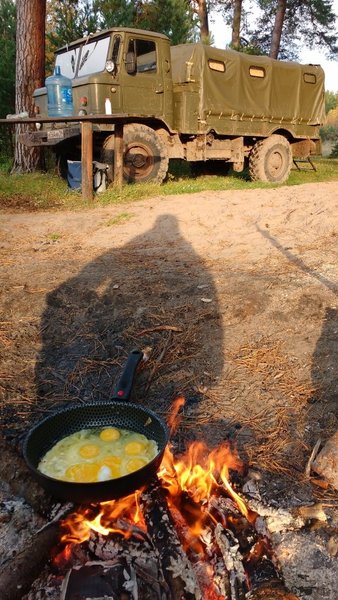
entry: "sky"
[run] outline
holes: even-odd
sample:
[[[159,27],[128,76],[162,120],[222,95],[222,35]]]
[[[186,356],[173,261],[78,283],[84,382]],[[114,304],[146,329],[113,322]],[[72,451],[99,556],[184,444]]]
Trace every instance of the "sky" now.
[[[337,93],[338,91],[338,61],[327,60],[324,53],[319,50],[308,50],[304,49],[301,53],[299,58],[299,62],[304,63],[320,64],[324,70],[325,74],[325,89]],[[223,21],[221,15],[218,13],[210,13],[209,27],[214,39],[214,45],[219,48],[224,48],[231,40],[231,30]],[[338,0],[334,0],[333,7],[338,16]]]

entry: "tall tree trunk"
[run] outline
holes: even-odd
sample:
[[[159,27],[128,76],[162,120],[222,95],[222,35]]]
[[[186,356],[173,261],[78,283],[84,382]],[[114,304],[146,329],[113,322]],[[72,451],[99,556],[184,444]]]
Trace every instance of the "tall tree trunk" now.
[[[282,31],[286,12],[287,0],[278,0],[276,13],[274,26],[272,34],[270,50],[269,55],[272,58],[277,59],[279,54]]]
[[[196,10],[198,17],[200,25],[200,38],[202,42],[207,42],[209,39],[210,30],[209,32],[208,12],[206,0],[194,0],[194,3],[197,5]]]
[[[16,41],[16,113],[27,111],[31,116],[33,111],[33,101],[32,96],[34,89],[44,85],[45,71],[45,28],[46,0],[16,0],[17,18]],[[14,164],[12,172],[29,172],[42,168],[42,153],[40,148],[28,148],[19,143],[16,138]],[[23,127],[17,126],[17,136]]]
[[[242,0],[234,0],[233,5],[234,5],[233,14],[232,34],[232,38],[231,45],[233,49],[238,50],[240,49],[240,30],[241,20],[242,4]]]

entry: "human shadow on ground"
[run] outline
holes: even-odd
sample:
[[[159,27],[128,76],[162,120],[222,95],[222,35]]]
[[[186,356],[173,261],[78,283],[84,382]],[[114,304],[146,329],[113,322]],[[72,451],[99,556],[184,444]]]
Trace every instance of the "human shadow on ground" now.
[[[338,395],[338,308],[327,306],[324,309],[324,317],[322,323],[322,328],[312,356],[311,375],[313,386],[313,393],[309,399],[304,430],[304,441],[311,447],[321,437],[323,441],[337,429],[338,423],[337,401]],[[302,259],[286,248],[269,232],[256,225],[257,230],[290,262],[298,269],[317,281],[336,296],[338,296],[338,283],[332,281],[305,263]],[[316,317],[323,312],[323,301],[318,297],[312,296],[312,309],[308,315],[310,319]],[[309,309],[306,305],[311,299],[303,295],[303,310]]]
[[[42,347],[36,366],[37,416],[41,416],[41,410],[48,412],[69,401],[83,403],[87,401],[109,399],[113,385],[119,377],[129,352],[134,348],[145,349],[150,358],[141,365],[132,393],[132,401],[141,402],[165,418],[170,410],[173,399],[183,392],[187,406],[197,406],[203,395],[201,391],[207,377],[209,383],[217,379],[223,368],[223,333],[215,285],[209,270],[188,241],[181,235],[177,218],[167,213],[157,218],[152,227],[123,246],[109,250],[84,266],[76,276],[68,279],[48,294],[41,324]]]

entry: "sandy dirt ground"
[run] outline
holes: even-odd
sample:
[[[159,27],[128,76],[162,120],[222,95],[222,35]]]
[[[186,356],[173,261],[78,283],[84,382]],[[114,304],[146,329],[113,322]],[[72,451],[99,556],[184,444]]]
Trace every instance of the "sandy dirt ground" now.
[[[133,400],[142,401],[165,418],[176,395],[183,393],[186,401],[175,443],[178,452],[192,439],[202,438],[212,447],[227,439],[237,444],[247,465],[274,478],[269,494],[281,506],[319,500],[330,511],[337,503],[336,493],[304,480],[304,471],[313,447],[319,438],[323,443],[337,430],[338,354],[338,289],[337,266],[338,230],[338,182],[259,190],[212,192],[180,196],[152,198],[118,206],[79,211],[13,212],[7,210],[0,213],[1,282],[0,317],[2,420],[6,437],[17,442],[35,421],[62,402],[107,398],[132,348],[146,349],[150,359],[142,365],[134,387]],[[335,600],[331,590],[302,592],[301,598]]]

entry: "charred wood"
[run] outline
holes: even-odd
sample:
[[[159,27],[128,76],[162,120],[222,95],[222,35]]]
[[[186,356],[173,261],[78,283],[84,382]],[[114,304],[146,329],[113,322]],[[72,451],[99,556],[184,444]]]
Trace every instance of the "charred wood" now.
[[[193,534],[184,517],[177,506],[171,504],[170,511],[173,517],[179,538],[185,549],[190,562],[201,592],[203,600],[212,600],[223,596],[230,597],[230,583],[223,559],[217,547],[213,542],[213,534],[211,529],[205,524],[199,536]],[[184,504],[186,508],[190,500],[186,496]]]
[[[112,533],[105,537],[101,535],[92,533],[91,538],[88,543],[88,547],[92,555],[102,560],[104,564],[111,561],[125,561],[133,570],[136,575],[138,600],[165,600],[169,597],[167,593],[168,588],[164,581],[163,576],[159,569],[158,561],[151,542],[147,538],[145,534],[142,538],[137,530],[137,535],[126,538],[118,534]],[[119,522],[119,526],[123,525]]]
[[[288,600],[297,600],[297,597],[287,591],[285,587],[269,541],[266,537],[259,534],[251,523],[244,519],[235,506],[225,498],[211,498],[210,507],[222,520],[215,528],[215,534],[222,548],[229,555],[230,549],[230,567],[232,555],[235,559],[236,565],[235,569],[230,570],[230,578],[231,582],[240,573],[242,564],[242,573],[247,580],[250,593],[246,598],[257,600],[263,599],[268,600],[278,600],[284,598]]]
[[[246,600],[247,582],[242,560],[243,558],[239,550],[239,546],[238,542],[230,531],[226,531],[219,522],[216,526],[214,531],[216,540],[222,554],[227,572],[229,576],[230,587],[229,596],[231,600]]]
[[[112,600],[129,600],[133,598],[142,598],[139,594],[138,586],[135,572],[132,566],[127,564],[126,560],[121,559],[106,563],[92,562],[85,565],[72,568],[67,574],[62,584],[61,591],[60,600],[78,600],[83,597],[87,600],[102,598],[109,598]]]
[[[271,585],[266,585],[257,590],[251,591],[247,597],[247,600],[299,600],[298,596],[295,595],[282,588],[278,589],[278,588]]]
[[[176,527],[168,509],[165,494],[159,483],[155,480],[141,496],[141,505],[148,531],[156,549],[164,576],[170,591],[170,596],[172,600],[202,600],[202,596],[194,572],[182,547],[176,531]]]
[[[24,550],[2,566],[2,570],[0,576],[0,596],[1,600],[20,600],[25,592],[28,591],[34,579],[38,576],[50,557],[52,548],[57,544],[60,533],[59,524],[53,523],[47,526],[34,536]]]
[[[0,478],[8,484],[13,494],[23,498],[37,513],[47,516],[53,503],[52,497],[47,494],[32,478],[32,476],[23,458],[2,438],[0,438],[0,451],[1,455],[0,472]]]

